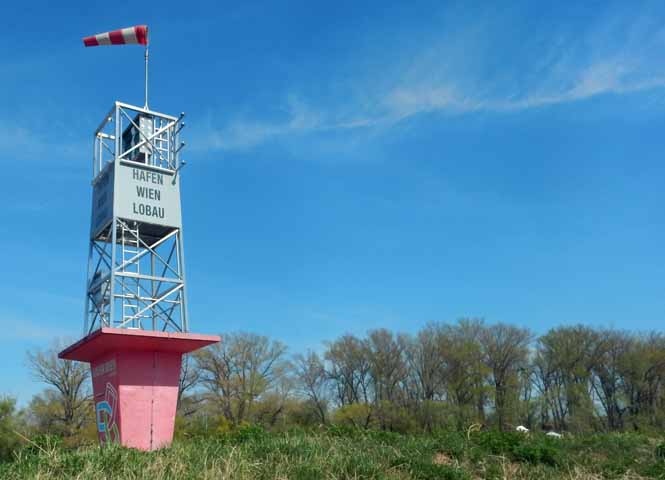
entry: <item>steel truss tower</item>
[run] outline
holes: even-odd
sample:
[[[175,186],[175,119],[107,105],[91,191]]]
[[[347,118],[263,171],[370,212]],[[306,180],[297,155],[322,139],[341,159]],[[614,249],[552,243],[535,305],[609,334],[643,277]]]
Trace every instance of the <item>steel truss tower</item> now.
[[[117,101],[94,134],[93,175],[93,194],[84,331],[85,335],[104,327],[159,331],[188,332],[185,271],[180,196],[180,152],[184,144],[180,140],[184,114],[174,117]]]

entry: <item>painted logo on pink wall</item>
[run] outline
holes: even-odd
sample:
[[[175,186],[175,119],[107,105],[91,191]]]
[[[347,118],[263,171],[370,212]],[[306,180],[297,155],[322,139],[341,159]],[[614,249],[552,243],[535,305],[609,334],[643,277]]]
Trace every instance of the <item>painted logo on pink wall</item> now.
[[[97,426],[100,437],[101,444],[118,443],[120,440],[119,430],[117,424],[117,391],[111,383],[107,383],[106,387],[104,400],[96,403],[96,414]]]

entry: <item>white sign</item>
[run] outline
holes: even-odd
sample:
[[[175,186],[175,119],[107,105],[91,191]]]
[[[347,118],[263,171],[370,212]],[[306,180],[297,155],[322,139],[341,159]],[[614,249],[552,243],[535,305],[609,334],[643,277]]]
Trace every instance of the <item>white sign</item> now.
[[[179,177],[171,172],[164,172],[142,165],[119,163],[115,177],[114,204],[116,216],[128,220],[135,220],[141,222],[181,228],[180,192],[179,187]]]

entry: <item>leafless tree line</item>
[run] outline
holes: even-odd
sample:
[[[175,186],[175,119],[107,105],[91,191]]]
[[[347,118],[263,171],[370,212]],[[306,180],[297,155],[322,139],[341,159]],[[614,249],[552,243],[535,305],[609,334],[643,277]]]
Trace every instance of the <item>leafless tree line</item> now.
[[[224,336],[221,344],[200,353],[194,359],[201,379],[193,387],[197,398],[206,397],[230,422],[254,421],[258,416],[273,423],[297,404],[302,417],[323,424],[333,421],[346,421],[357,426],[396,429],[411,427],[429,429],[444,427],[465,428],[474,423],[506,429],[521,423],[529,427],[565,431],[661,428],[665,423],[665,337],[659,333],[640,334],[617,330],[592,328],[579,325],[558,327],[537,338],[529,329],[505,324],[487,324],[479,319],[463,319],[453,324],[431,323],[413,335],[393,333],[385,329],[371,330],[363,338],[347,334],[327,343],[320,352],[309,351],[287,358],[284,345],[261,336],[243,333]]]
[[[255,421],[267,425],[346,423],[358,427],[403,430],[463,429],[474,423],[508,430],[519,424],[532,428],[580,431],[662,428],[665,424],[665,337],[659,333],[636,333],[578,325],[557,327],[538,337],[528,329],[506,324],[488,324],[480,319],[462,319],[455,323],[430,323],[414,335],[393,333],[385,329],[371,330],[363,337],[347,334],[325,344],[322,349],[288,356],[286,345],[261,335],[242,333],[222,335],[222,342],[201,351],[183,361],[179,410],[185,418],[210,417],[221,418],[231,426]],[[87,371],[42,352],[28,355],[34,374],[53,387],[50,395],[60,398],[59,421],[75,426],[86,397]],[[32,401],[36,409],[44,395]]]

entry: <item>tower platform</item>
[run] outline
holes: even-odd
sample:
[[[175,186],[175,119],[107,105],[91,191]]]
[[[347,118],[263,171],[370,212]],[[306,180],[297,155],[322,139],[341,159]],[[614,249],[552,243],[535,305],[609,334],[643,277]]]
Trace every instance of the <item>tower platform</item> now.
[[[58,356],[63,359],[87,362],[91,364],[92,378],[97,426],[101,443],[119,443],[125,446],[145,450],[154,450],[167,446],[172,442],[177,404],[182,355],[221,341],[219,336],[104,327],[93,332],[64,350]]]

